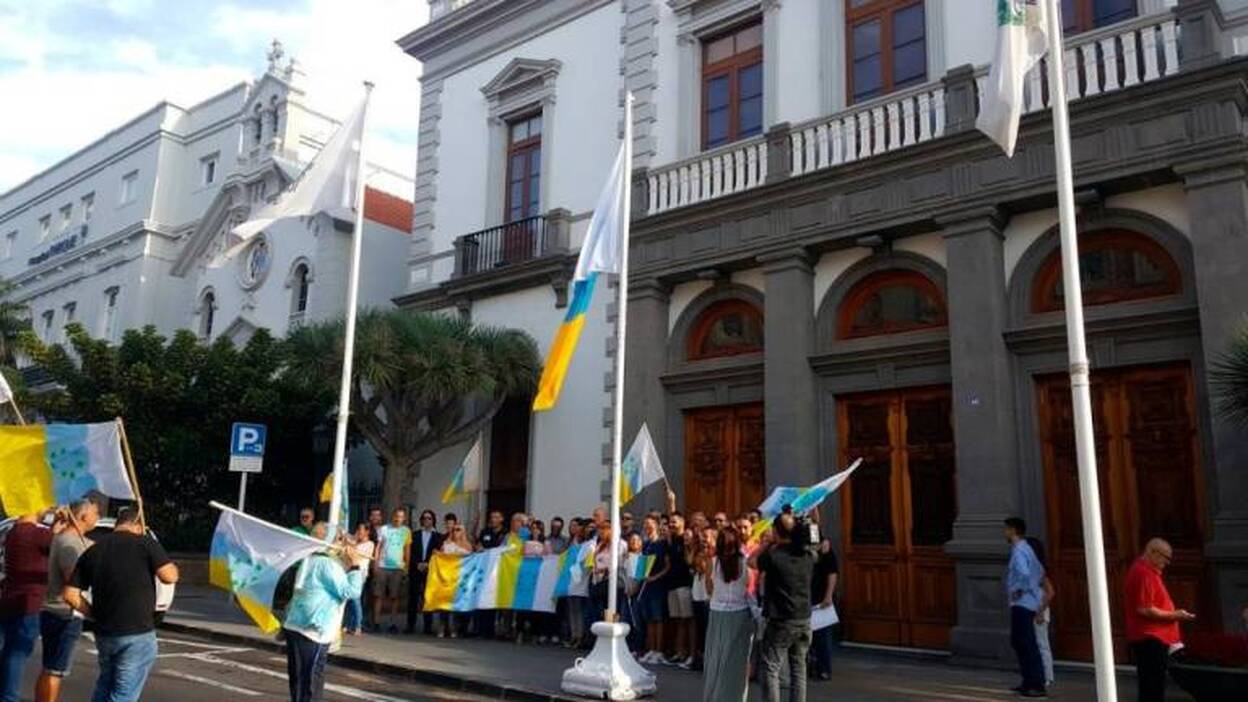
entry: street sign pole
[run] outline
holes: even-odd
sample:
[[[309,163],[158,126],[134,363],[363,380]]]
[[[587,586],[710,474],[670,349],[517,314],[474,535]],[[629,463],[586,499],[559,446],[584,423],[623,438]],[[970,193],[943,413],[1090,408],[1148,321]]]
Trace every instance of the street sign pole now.
[[[245,504],[247,481],[248,473],[242,472],[240,475],[240,482],[238,504],[238,509],[241,513],[245,511]]]

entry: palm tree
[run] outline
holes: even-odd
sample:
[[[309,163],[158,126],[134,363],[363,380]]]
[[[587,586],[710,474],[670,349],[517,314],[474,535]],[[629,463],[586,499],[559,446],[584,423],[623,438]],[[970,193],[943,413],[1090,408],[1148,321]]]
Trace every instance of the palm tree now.
[[[478,326],[454,316],[389,309],[364,311],[358,318],[351,403],[353,425],[380,456],[384,465],[383,502],[388,510],[398,506],[419,470],[419,462],[443,449],[473,438],[492,418],[508,397],[532,395],[540,372],[541,363],[535,342],[524,332]],[[338,385],[342,359],[344,324],[339,320],[300,328],[288,336],[289,360],[287,371],[296,380],[317,385],[322,392],[333,393]]]
[[[24,303],[14,302],[10,297],[13,287],[11,282],[0,280],[0,364],[8,368],[15,366],[16,341],[21,332],[30,328],[30,323],[27,317],[27,308]]]
[[[1220,414],[1248,428],[1248,325],[1232,341],[1227,351],[1211,370],[1210,375],[1217,399],[1217,409]]]

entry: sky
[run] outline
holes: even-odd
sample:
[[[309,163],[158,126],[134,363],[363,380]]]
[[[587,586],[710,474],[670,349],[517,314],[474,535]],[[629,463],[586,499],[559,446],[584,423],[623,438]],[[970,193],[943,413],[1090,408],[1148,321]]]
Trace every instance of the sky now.
[[[370,110],[369,160],[414,177],[420,64],[399,49],[394,40],[428,21],[426,0],[0,0],[0,95],[5,96],[0,114],[0,194],[166,99],[187,108],[241,81],[257,79],[264,70],[270,42],[276,37],[307,72],[307,97],[311,106],[338,119],[345,118],[362,92],[361,82],[368,78],[376,83]]]

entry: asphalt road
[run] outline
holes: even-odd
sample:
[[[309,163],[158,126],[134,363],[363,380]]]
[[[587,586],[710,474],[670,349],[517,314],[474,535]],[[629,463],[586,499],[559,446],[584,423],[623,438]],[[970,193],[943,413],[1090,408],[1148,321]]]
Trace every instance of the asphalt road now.
[[[289,699],[284,656],[270,651],[223,644],[182,634],[172,635],[158,632],[160,644],[158,658],[144,690],[142,700],[174,700],[178,702],[260,702]],[[354,700],[370,702],[420,701],[447,701],[480,702],[491,698],[340,668],[331,665],[327,672],[326,701]],[[73,670],[63,685],[61,699],[70,702],[90,699],[98,671],[94,642],[85,635],[76,648]],[[40,670],[40,650],[39,645],[27,665],[23,685],[23,701],[33,699],[33,687]]]

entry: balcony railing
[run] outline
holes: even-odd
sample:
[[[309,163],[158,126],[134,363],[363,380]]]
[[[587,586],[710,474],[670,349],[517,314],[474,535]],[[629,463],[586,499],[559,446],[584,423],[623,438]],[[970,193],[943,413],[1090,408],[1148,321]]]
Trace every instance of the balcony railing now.
[[[551,251],[552,240],[548,235],[547,216],[539,215],[461,236],[455,241],[456,255],[455,277],[462,277],[526,262],[542,257]]]
[[[761,136],[700,154],[694,158],[671,165],[649,176],[649,194],[648,213],[653,214],[678,207],[705,201],[756,187],[765,181],[767,173],[767,144]]]
[[[899,150],[941,137],[946,134],[948,102],[955,96],[946,94],[945,80],[938,80],[849,107],[838,113],[791,127],[786,140],[777,142],[790,153],[772,155],[773,159],[789,169],[786,175],[798,176]],[[1174,13],[1167,12],[1141,17],[1068,38],[1064,54],[1067,97],[1070,101],[1121,90],[1178,73],[1180,27]],[[758,137],[651,170],[646,176],[645,209],[649,216],[757,187],[767,180],[768,140]],[[1029,113],[1049,107],[1045,60],[1028,74],[1024,94],[1025,111]],[[976,111],[987,81],[988,66],[980,66],[974,73],[976,97],[959,114]],[[770,147],[778,148],[774,136]]]

